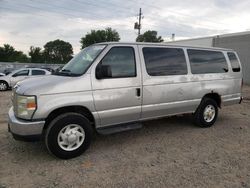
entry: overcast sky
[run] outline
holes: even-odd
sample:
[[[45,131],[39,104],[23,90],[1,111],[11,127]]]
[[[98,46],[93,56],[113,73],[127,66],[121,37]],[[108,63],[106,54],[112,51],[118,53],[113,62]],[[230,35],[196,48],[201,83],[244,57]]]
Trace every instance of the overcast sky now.
[[[0,0],[0,46],[6,43],[13,45],[17,50],[21,50],[27,53],[31,45],[41,47],[50,40],[61,39],[71,43],[74,49],[74,54],[80,51],[80,38],[92,29],[103,29],[107,27],[111,27],[119,32],[122,41],[134,42],[138,32],[133,27],[138,18],[139,9],[141,6],[144,17],[142,21],[142,33],[148,30],[156,30],[166,41],[170,39],[173,32],[176,36],[176,40],[181,39],[244,31],[250,30],[250,0],[209,0],[205,1],[195,0],[160,0],[156,1],[152,0],[92,0],[17,0]]]

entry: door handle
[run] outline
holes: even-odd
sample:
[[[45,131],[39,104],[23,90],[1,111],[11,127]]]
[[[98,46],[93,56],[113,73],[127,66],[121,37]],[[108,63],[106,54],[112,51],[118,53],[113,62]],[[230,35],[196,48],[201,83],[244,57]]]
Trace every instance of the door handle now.
[[[141,96],[141,89],[140,88],[136,88],[136,96],[139,97]]]

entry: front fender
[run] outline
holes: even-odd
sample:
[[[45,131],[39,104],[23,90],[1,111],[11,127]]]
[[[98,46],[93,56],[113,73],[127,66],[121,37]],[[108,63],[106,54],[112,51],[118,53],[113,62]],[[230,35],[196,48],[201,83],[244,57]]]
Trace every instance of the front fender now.
[[[92,91],[84,91],[82,92],[62,93],[50,95],[39,95],[37,101],[38,101],[37,108],[37,109],[33,117],[33,119],[46,119],[51,112],[59,108],[70,106],[82,106],[86,108],[91,112],[95,112]]]

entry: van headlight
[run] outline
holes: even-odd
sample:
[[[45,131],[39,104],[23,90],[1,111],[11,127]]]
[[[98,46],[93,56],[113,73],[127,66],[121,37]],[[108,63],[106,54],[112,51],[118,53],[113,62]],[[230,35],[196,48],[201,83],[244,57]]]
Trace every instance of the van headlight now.
[[[36,96],[27,96],[17,95],[16,102],[16,113],[17,117],[24,119],[31,119],[36,109],[37,109]]]

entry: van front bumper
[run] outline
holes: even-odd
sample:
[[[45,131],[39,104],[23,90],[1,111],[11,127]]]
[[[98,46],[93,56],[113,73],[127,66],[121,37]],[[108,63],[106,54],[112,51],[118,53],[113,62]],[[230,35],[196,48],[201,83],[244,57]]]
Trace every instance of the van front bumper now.
[[[8,122],[8,129],[12,134],[14,138],[14,139],[18,140],[29,141],[36,141],[40,139],[42,134],[45,121],[31,121],[23,120],[16,118],[14,114],[13,107],[11,107],[8,114],[9,121]]]

